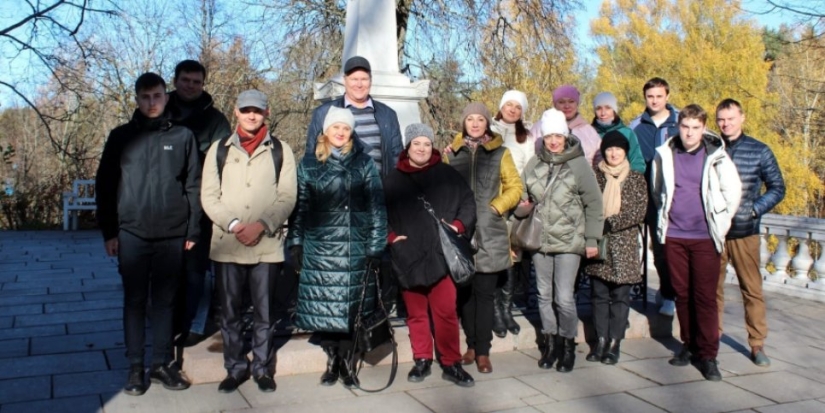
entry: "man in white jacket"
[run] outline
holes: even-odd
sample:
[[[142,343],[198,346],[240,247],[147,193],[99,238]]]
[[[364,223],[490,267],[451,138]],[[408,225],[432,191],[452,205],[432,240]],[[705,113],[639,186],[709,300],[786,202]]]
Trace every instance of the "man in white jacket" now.
[[[697,360],[699,368],[706,380],[719,381],[721,377],[716,361],[719,345],[719,339],[716,289],[724,241],[741,198],[741,184],[735,165],[724,150],[724,142],[717,136],[706,131],[707,113],[696,104],[685,107],[678,115],[679,134],[657,148],[652,168],[652,199],[658,210],[657,237],[664,246],[665,256],[676,296],[676,309],[680,324],[680,334],[683,345],[683,350],[669,361],[674,366],[685,366]]]

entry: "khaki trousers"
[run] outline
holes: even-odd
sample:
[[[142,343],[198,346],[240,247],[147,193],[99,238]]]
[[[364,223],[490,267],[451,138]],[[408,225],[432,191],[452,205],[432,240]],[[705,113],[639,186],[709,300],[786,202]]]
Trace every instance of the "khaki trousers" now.
[[[768,330],[766,316],[766,309],[763,295],[762,276],[759,271],[760,261],[760,235],[753,235],[739,239],[726,240],[721,262],[719,282],[717,290],[717,304],[719,315],[719,328],[721,337],[724,305],[724,285],[728,260],[731,261],[738,279],[743,301],[745,313],[745,323],[748,334],[748,342],[751,347],[763,346]]]

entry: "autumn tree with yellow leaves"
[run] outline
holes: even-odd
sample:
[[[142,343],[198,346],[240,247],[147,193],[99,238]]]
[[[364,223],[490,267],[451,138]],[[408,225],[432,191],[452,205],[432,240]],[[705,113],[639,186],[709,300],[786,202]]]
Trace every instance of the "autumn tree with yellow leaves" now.
[[[778,160],[787,184],[787,196],[774,212],[809,216],[811,203],[822,189],[822,184],[813,170],[814,148],[798,139],[783,132],[777,122],[779,111],[777,94],[769,88],[769,77],[772,65],[765,58],[765,48],[760,30],[756,24],[744,16],[739,1],[711,0],[607,0],[602,5],[598,18],[591,22],[591,30],[597,45],[596,50],[600,63],[595,81],[596,91],[612,91],[620,101],[621,118],[629,121],[644,111],[643,84],[652,77],[663,77],[671,86],[670,103],[679,107],[695,102],[710,112],[709,128],[715,129],[715,106],[723,99],[730,97],[740,101],[746,114],[745,133],[760,139],[772,148]]]

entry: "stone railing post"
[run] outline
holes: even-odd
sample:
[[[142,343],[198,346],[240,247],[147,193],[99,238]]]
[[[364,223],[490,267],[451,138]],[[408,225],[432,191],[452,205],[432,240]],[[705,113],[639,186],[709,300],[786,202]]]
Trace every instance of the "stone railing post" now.
[[[774,232],[772,228],[771,231],[778,239],[779,243],[776,250],[771,258],[771,261],[775,268],[775,272],[772,274],[766,277],[766,280],[772,282],[782,284],[788,279],[787,267],[791,259],[791,258],[788,252],[788,230],[777,230]]]
[[[819,249],[819,258],[814,263],[812,267],[817,279],[808,284],[808,287],[812,289],[816,289],[825,291],[825,234],[820,234],[814,233],[811,238],[818,243]]]
[[[760,234],[760,273],[763,279],[770,275],[770,273],[767,269],[767,265],[770,260],[771,256],[768,247],[768,238],[770,234],[763,228]]]
[[[796,256],[791,260],[791,264],[793,271],[793,277],[786,280],[787,283],[803,287],[806,287],[810,280],[808,276],[808,273],[814,262],[810,254],[810,250],[808,244],[810,233],[805,231],[789,231],[789,235],[797,239],[799,244]]]

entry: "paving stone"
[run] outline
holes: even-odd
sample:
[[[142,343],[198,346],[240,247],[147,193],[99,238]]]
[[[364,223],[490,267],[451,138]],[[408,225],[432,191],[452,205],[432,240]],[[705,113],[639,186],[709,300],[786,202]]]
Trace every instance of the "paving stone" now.
[[[43,314],[43,304],[28,304],[26,305],[6,306],[0,307],[0,316],[28,315],[33,314]]]
[[[0,341],[0,358],[20,357],[24,357],[28,355],[29,345],[29,338],[17,338],[19,339],[6,340]]]
[[[74,293],[79,292],[84,293],[97,292],[101,292],[122,291],[122,284],[99,284],[95,285],[84,285],[62,286],[49,287],[48,291],[53,294],[60,293]]]
[[[117,331],[123,329],[123,320],[105,320],[103,321],[97,321],[73,323],[67,324],[68,334],[80,334],[109,331]]]
[[[566,401],[533,406],[540,411],[547,413],[565,413],[569,412],[586,413],[598,413],[602,412],[621,413],[664,413],[665,411],[644,401],[625,393],[613,394]]]
[[[53,324],[64,324],[70,322],[92,321],[118,319],[121,319],[123,313],[121,309],[104,309],[102,310],[78,311],[67,313],[16,316],[15,321],[15,327],[22,327]]]
[[[47,263],[40,263],[29,261],[24,262],[26,263],[4,263],[0,262],[0,272],[23,272],[28,271],[47,270],[52,269],[51,264]]]
[[[13,296],[36,295],[45,295],[49,293],[48,288],[44,287],[39,288],[32,288],[13,290],[0,290],[0,298],[8,296]]]
[[[84,286],[89,286],[112,285],[122,285],[122,281],[120,277],[104,277],[100,278],[86,278],[81,281]]]
[[[53,376],[54,390],[54,398],[86,395],[92,395],[119,392],[124,384],[128,374],[128,370],[109,370],[95,372],[64,374]]]
[[[529,405],[534,406],[555,402],[554,400],[547,396],[543,394],[524,398],[521,400]]]
[[[64,269],[53,269],[33,271],[23,271],[17,273],[18,281],[32,281],[48,279],[61,279],[77,277],[77,274],[71,269],[68,268]]]
[[[825,403],[813,400],[794,402],[772,406],[756,408],[756,411],[763,413],[820,413],[825,411]]]
[[[9,380],[4,380],[0,381],[0,405],[3,405],[2,410],[4,413],[7,403],[36,400],[49,399],[51,396],[51,376],[39,376],[37,377],[31,377]]]
[[[14,318],[10,316],[6,317],[0,317],[0,329],[7,329],[12,327]]]
[[[409,390],[436,387],[456,386],[452,382],[441,379],[441,370],[435,362],[432,368],[432,375],[427,378],[422,382],[418,383],[412,383],[406,380],[407,374],[412,367],[414,363],[399,363],[397,375],[391,387],[383,391],[382,394],[397,392],[404,392]],[[359,376],[361,383],[365,388],[372,389],[383,387],[386,383],[392,366],[386,365],[375,366],[365,367]],[[359,390],[352,390],[355,394],[361,396],[370,394]],[[320,374],[313,373],[311,375],[316,385]],[[471,375],[476,378],[482,375],[475,372],[473,368]],[[468,367],[467,371],[471,371]]]
[[[764,406],[773,405],[773,402],[758,395],[748,392],[724,381],[720,382],[713,382],[702,380],[702,381],[649,388],[645,389],[631,390],[629,393],[647,402],[673,413],[720,412],[726,412]]]
[[[433,411],[438,412],[485,412],[523,407],[528,406],[521,399],[540,395],[539,391],[525,384],[514,378],[507,378],[498,380],[482,381],[477,381],[473,388],[463,388],[456,386],[414,390],[406,392]]]
[[[779,348],[774,346],[768,341],[766,345],[769,354],[772,360],[778,360],[793,364],[802,367],[806,367],[811,365],[812,360],[825,360],[825,350],[820,349],[809,346],[788,346]]]
[[[3,290],[11,290],[46,287],[47,288],[51,286],[63,286],[80,285],[83,283],[78,279],[44,279],[46,280],[19,281],[12,283],[3,283]]]
[[[140,397],[129,396],[120,392],[113,394],[104,400],[104,409],[106,413],[157,413],[161,412],[202,413],[214,413],[238,410],[246,412],[249,405],[238,391],[228,394],[217,393],[215,385],[195,385],[184,391],[173,391],[167,390],[158,385],[152,384],[145,394]],[[279,397],[279,392],[268,394],[273,399]]]
[[[2,413],[102,413],[100,399],[98,395],[92,396],[74,397],[68,398],[56,399],[28,402],[7,404],[3,404],[2,409]]]
[[[669,358],[655,359],[639,360],[623,364],[619,367],[647,379],[660,384],[668,384],[681,383],[700,380],[704,380],[703,376],[697,368],[691,365],[682,367],[671,366],[668,362]],[[728,377],[733,375],[731,373],[722,370],[723,377]],[[724,367],[720,362],[720,368]]]
[[[0,359],[0,379],[26,377],[54,374],[69,373],[75,373],[89,371],[99,371],[108,369],[102,352],[96,351],[94,352],[89,352],[54,355],[42,355],[11,359]]]
[[[9,272],[10,273],[0,273],[0,283],[4,283],[15,282],[17,279],[17,275]]]
[[[771,360],[771,366],[767,367],[761,367],[754,364],[750,358],[750,354],[732,353],[721,354],[716,358],[719,362],[719,368],[724,371],[729,372],[738,376],[750,374],[758,374],[775,371],[789,370],[795,368],[795,366],[776,359]]]
[[[637,359],[663,358],[665,357],[669,358],[681,349],[681,343],[678,339],[672,338],[660,338],[648,340],[623,340],[621,344],[621,353],[630,355]]]
[[[84,300],[82,294],[78,293],[68,293],[66,294],[54,294],[32,295],[8,295],[0,296],[0,306],[7,306],[29,304],[35,304],[61,302],[76,301]],[[47,287],[43,287],[44,291]]]
[[[822,384],[786,371],[781,371],[762,374],[755,374],[732,378],[728,380],[732,384],[779,403],[785,403],[800,400],[821,398],[825,396],[825,388]]]
[[[44,305],[45,313],[57,313],[92,310],[102,309],[121,308],[123,307],[123,299],[109,299],[107,300],[100,300],[59,303],[49,303]]]
[[[123,334],[120,330],[119,331],[106,332],[83,334],[71,334],[56,340],[52,337],[40,337],[32,338],[31,349],[31,355],[46,354],[67,353],[91,350],[98,350],[120,348],[125,347]]]
[[[98,300],[119,299],[123,300],[123,294],[122,289],[114,291],[107,291],[85,292],[82,293],[86,300]]]
[[[606,394],[613,393],[654,386],[654,382],[650,381],[617,367],[601,365],[593,368],[575,368],[571,373],[559,373],[554,370],[544,373],[519,377],[518,379],[539,390],[553,399],[559,401]]]
[[[0,328],[0,340],[6,340],[16,338],[30,337],[49,336],[62,335],[66,334],[66,329],[64,325],[49,325],[45,326],[12,328]]]
[[[294,405],[301,405],[309,403],[322,403],[339,400],[339,404],[346,404],[356,397],[353,392],[340,385],[326,387],[319,385],[319,373],[285,376],[275,376],[278,389],[274,398],[269,394],[260,392],[252,379],[242,384],[239,391],[247,401],[252,408],[264,407],[275,408],[280,412],[283,407]],[[395,383],[386,391],[393,390],[398,385],[406,382],[406,378],[399,373]],[[211,383],[206,385],[216,391],[219,383]],[[365,369],[361,375],[368,380],[374,374],[365,374]],[[361,381],[366,386],[373,386],[373,381]],[[380,375],[385,378],[383,369]],[[390,394],[384,392],[380,394]]]
[[[533,413],[540,412],[540,411],[533,407],[522,407],[518,408],[503,410],[499,410],[492,413]]]

